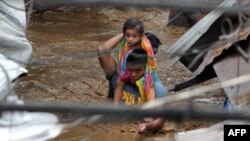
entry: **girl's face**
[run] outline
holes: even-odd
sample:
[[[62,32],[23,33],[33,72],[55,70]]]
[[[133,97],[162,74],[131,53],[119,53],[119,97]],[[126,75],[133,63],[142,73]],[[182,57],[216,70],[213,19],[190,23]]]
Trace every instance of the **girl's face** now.
[[[129,46],[132,46],[138,43],[141,39],[141,34],[139,34],[137,30],[135,28],[133,29],[127,29],[125,32],[125,38],[128,43]]]

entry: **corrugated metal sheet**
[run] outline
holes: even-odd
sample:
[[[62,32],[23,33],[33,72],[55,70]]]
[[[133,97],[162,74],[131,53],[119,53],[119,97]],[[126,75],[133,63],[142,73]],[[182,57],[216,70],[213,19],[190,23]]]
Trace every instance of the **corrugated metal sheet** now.
[[[249,18],[247,22],[246,22],[244,27],[239,30],[241,31],[236,31],[228,36],[229,37],[224,40],[220,40],[213,44],[210,48],[211,48],[204,57],[203,61],[199,66],[194,72],[193,74],[194,76],[199,75],[203,70],[204,72],[205,67],[212,63],[216,57],[220,56],[224,50],[226,50],[231,47],[232,47],[232,43],[233,44],[240,41],[245,40],[246,40],[250,33],[250,20]]]
[[[190,29],[176,42],[167,50],[167,53],[171,55],[170,56],[174,57],[172,62],[175,64],[181,57],[184,54],[200,39],[200,37],[204,35],[208,30],[213,23],[225,12],[222,11],[214,10],[208,14],[197,23]],[[222,2],[219,7],[231,7],[237,2],[234,0],[226,0]]]

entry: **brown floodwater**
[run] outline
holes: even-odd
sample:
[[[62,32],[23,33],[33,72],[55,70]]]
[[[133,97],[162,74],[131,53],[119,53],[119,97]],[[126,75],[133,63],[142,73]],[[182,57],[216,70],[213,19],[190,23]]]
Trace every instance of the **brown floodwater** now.
[[[124,8],[85,8],[81,10],[73,12],[67,11],[50,11],[46,12],[41,15],[37,14],[33,14],[30,21],[27,36],[32,43],[34,52],[32,63],[28,66],[29,73],[26,77],[22,78],[17,87],[16,91],[20,98],[24,100],[43,102],[78,103],[84,104],[93,103],[103,103],[108,102],[106,99],[108,89],[108,85],[103,72],[98,62],[96,50],[98,46],[104,41],[122,31],[123,22],[130,17],[138,17],[143,20],[147,31],[151,31],[157,35],[163,43],[157,56],[158,62],[158,73],[163,83],[168,89],[178,83],[188,79],[192,74],[180,64],[172,66],[170,59],[165,55],[165,50],[185,32],[186,29],[170,27],[166,27],[168,13],[168,9],[156,9],[152,8],[148,9]],[[121,141],[134,140],[140,141],[141,140],[157,141],[171,139],[175,131],[180,130],[181,131],[204,126],[204,122],[184,122],[186,126],[176,126],[181,128],[176,128],[175,122],[167,121],[163,130],[158,133],[141,136],[137,134],[137,121],[130,122],[114,123],[108,120],[108,122],[88,125],[84,123],[76,127],[64,130],[62,134],[52,141],[79,141],[83,140],[94,141],[106,141],[117,140]],[[79,115],[65,115],[59,112],[58,116],[64,121],[73,121],[80,117]]]

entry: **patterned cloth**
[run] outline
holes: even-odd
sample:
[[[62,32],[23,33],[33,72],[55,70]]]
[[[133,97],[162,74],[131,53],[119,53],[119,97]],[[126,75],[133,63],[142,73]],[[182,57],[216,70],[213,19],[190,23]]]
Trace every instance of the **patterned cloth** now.
[[[141,46],[146,52],[148,56],[148,62],[146,66],[146,69],[144,73],[144,77],[136,82],[136,84],[138,87],[140,91],[141,96],[143,100],[143,101],[147,101],[146,96],[149,95],[149,90],[151,81],[157,81],[159,80],[158,77],[154,71],[156,68],[156,59],[154,55],[152,47],[149,40],[145,37],[147,36],[143,36],[141,40]],[[126,68],[126,60],[128,56],[133,50],[134,48],[129,47],[127,42],[125,38],[124,38],[119,42],[118,47],[119,50],[117,60],[118,64],[118,68],[117,68],[119,76],[122,80],[126,82],[128,81],[130,77],[129,73]]]

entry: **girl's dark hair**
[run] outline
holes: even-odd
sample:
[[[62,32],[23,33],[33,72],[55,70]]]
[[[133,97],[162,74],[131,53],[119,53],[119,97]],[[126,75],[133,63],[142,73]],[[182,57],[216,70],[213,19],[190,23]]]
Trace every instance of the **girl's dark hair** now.
[[[126,60],[126,64],[135,65],[146,65],[148,61],[148,57],[146,51],[144,49],[140,48],[137,48],[133,50],[128,56]]]
[[[143,34],[144,32],[144,26],[142,21],[137,18],[129,18],[124,24],[123,28],[123,32],[124,34],[127,29],[131,29],[136,28],[139,34]]]
[[[155,55],[158,51],[158,49],[161,44],[162,44],[160,40],[157,36],[152,33],[148,32],[145,33],[145,34],[148,39],[150,42],[152,46],[154,53]]]

